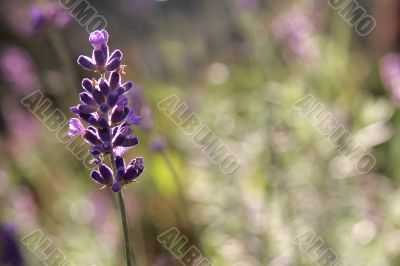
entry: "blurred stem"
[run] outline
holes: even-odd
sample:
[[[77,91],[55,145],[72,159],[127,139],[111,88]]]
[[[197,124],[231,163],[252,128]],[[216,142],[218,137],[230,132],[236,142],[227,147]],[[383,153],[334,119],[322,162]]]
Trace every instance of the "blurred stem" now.
[[[191,220],[190,219],[188,210],[188,206],[184,192],[183,186],[180,179],[178,174],[173,165],[166,152],[162,150],[161,154],[172,174],[173,177],[176,185],[178,194],[181,204],[182,209],[185,217],[186,222],[191,226],[192,226]],[[197,245],[197,248],[202,252],[204,256],[206,256],[202,247],[200,240],[198,236],[196,228],[192,228],[192,231],[194,239]]]
[[[126,210],[125,206],[123,193],[121,189],[117,194],[120,213],[122,223],[124,239],[125,249],[125,253],[127,261],[127,266],[131,266],[134,265],[134,256],[132,250],[130,239],[129,230],[127,220]],[[114,174],[116,174],[116,169],[115,165],[114,152],[110,153],[111,164],[113,169]]]
[[[78,80],[78,79],[73,66],[71,62],[71,58],[65,46],[61,36],[58,32],[54,32],[53,31],[49,32],[49,39],[52,44],[62,63],[66,72],[70,78],[66,79],[71,89],[75,87],[75,82],[79,81]]]
[[[165,151],[161,152],[161,153],[167,165],[171,172],[175,182],[177,189],[178,194],[182,207],[186,221],[188,222],[190,221],[188,212],[188,208],[184,194],[183,186],[177,173],[171,161]]]

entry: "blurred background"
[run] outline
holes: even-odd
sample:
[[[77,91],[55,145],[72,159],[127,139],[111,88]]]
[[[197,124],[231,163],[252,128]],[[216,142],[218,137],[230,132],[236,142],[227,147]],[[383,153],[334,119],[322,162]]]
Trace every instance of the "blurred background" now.
[[[127,161],[139,155],[144,157],[146,169],[139,182],[128,186],[125,193],[131,236],[138,265],[183,265],[157,240],[157,236],[174,226],[214,265],[237,265],[306,266],[315,264],[310,256],[294,243],[294,239],[310,230],[335,252],[344,265],[400,266],[400,146],[400,115],[397,105],[400,101],[400,60],[398,55],[400,26],[400,3],[395,0],[357,0],[377,22],[376,30],[362,38],[326,0],[283,1],[261,0],[100,0],[89,2],[107,22],[110,49],[120,49],[124,52],[125,80],[133,80],[135,85],[130,94],[130,103],[143,117],[142,125],[135,131],[141,143],[126,155]],[[0,8],[0,266],[45,265],[43,259],[21,242],[21,238],[39,229],[75,265],[117,266],[124,265],[123,239],[115,195],[108,189],[98,192],[99,186],[90,180],[88,171],[45,124],[21,104],[21,99],[39,89],[52,103],[51,109],[60,109],[69,118],[73,116],[68,107],[78,104],[81,78],[93,76],[75,64],[79,55],[92,53],[87,31],[56,1],[1,0]],[[239,169],[226,176],[181,129],[157,107],[158,102],[176,94],[221,140],[241,161]],[[293,105],[307,95],[313,95],[377,160],[375,168],[367,174],[359,175],[350,160],[341,154]]]

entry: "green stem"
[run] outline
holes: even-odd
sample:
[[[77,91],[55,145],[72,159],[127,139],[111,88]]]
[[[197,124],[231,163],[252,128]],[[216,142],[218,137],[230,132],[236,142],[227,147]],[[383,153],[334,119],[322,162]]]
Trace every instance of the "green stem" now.
[[[132,249],[130,240],[129,231],[125,206],[123,193],[121,189],[117,194],[120,213],[122,223],[124,239],[125,251],[125,253],[127,261],[127,266],[131,266],[135,265],[134,256]],[[111,163],[113,170],[114,173],[116,174],[114,154],[112,152],[110,155]]]

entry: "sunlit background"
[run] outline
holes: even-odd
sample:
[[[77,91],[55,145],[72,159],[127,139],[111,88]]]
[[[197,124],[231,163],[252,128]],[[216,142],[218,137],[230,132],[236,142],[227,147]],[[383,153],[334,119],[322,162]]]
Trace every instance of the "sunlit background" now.
[[[260,0],[88,0],[99,15],[106,19],[110,48],[123,50],[124,80],[132,80],[135,85],[129,95],[130,104],[142,115],[142,125],[134,130],[141,142],[125,156],[129,160],[137,156],[144,157],[145,171],[138,181],[124,189],[133,248],[138,265],[170,266],[183,265],[156,237],[174,227],[214,265],[259,266],[301,266],[316,265],[311,254],[299,246],[294,239],[310,231],[338,257],[336,265],[375,266],[400,266],[400,114],[397,107],[400,102],[400,60],[399,49],[400,3],[395,0],[358,0],[359,4],[376,20],[376,29],[367,36],[362,36],[325,0],[284,1]],[[0,266],[45,265],[44,257],[28,247],[21,239],[37,230],[51,242],[51,248],[60,250],[75,266],[119,266],[125,264],[121,223],[114,193],[109,189],[101,190],[89,177],[90,172],[40,119],[23,106],[22,99],[39,89],[52,103],[49,110],[60,109],[68,118],[75,117],[68,108],[79,103],[81,79],[94,77],[75,63],[79,55],[92,53],[86,26],[82,26],[56,1],[1,0],[0,7]],[[158,103],[175,94],[219,139],[241,161],[238,170],[227,174],[167,115],[158,107]],[[314,97],[376,160],[375,168],[364,175],[357,172],[352,162],[293,105],[308,95]]]

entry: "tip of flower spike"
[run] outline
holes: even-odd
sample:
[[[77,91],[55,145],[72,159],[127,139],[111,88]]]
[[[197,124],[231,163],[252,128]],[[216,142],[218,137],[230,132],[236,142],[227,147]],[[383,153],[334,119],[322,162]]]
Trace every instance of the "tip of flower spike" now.
[[[89,42],[95,49],[96,50],[100,50],[102,45],[103,45],[107,44],[109,35],[108,35],[107,31],[103,30],[99,31],[100,30],[95,30],[97,31],[92,32],[89,37]]]

